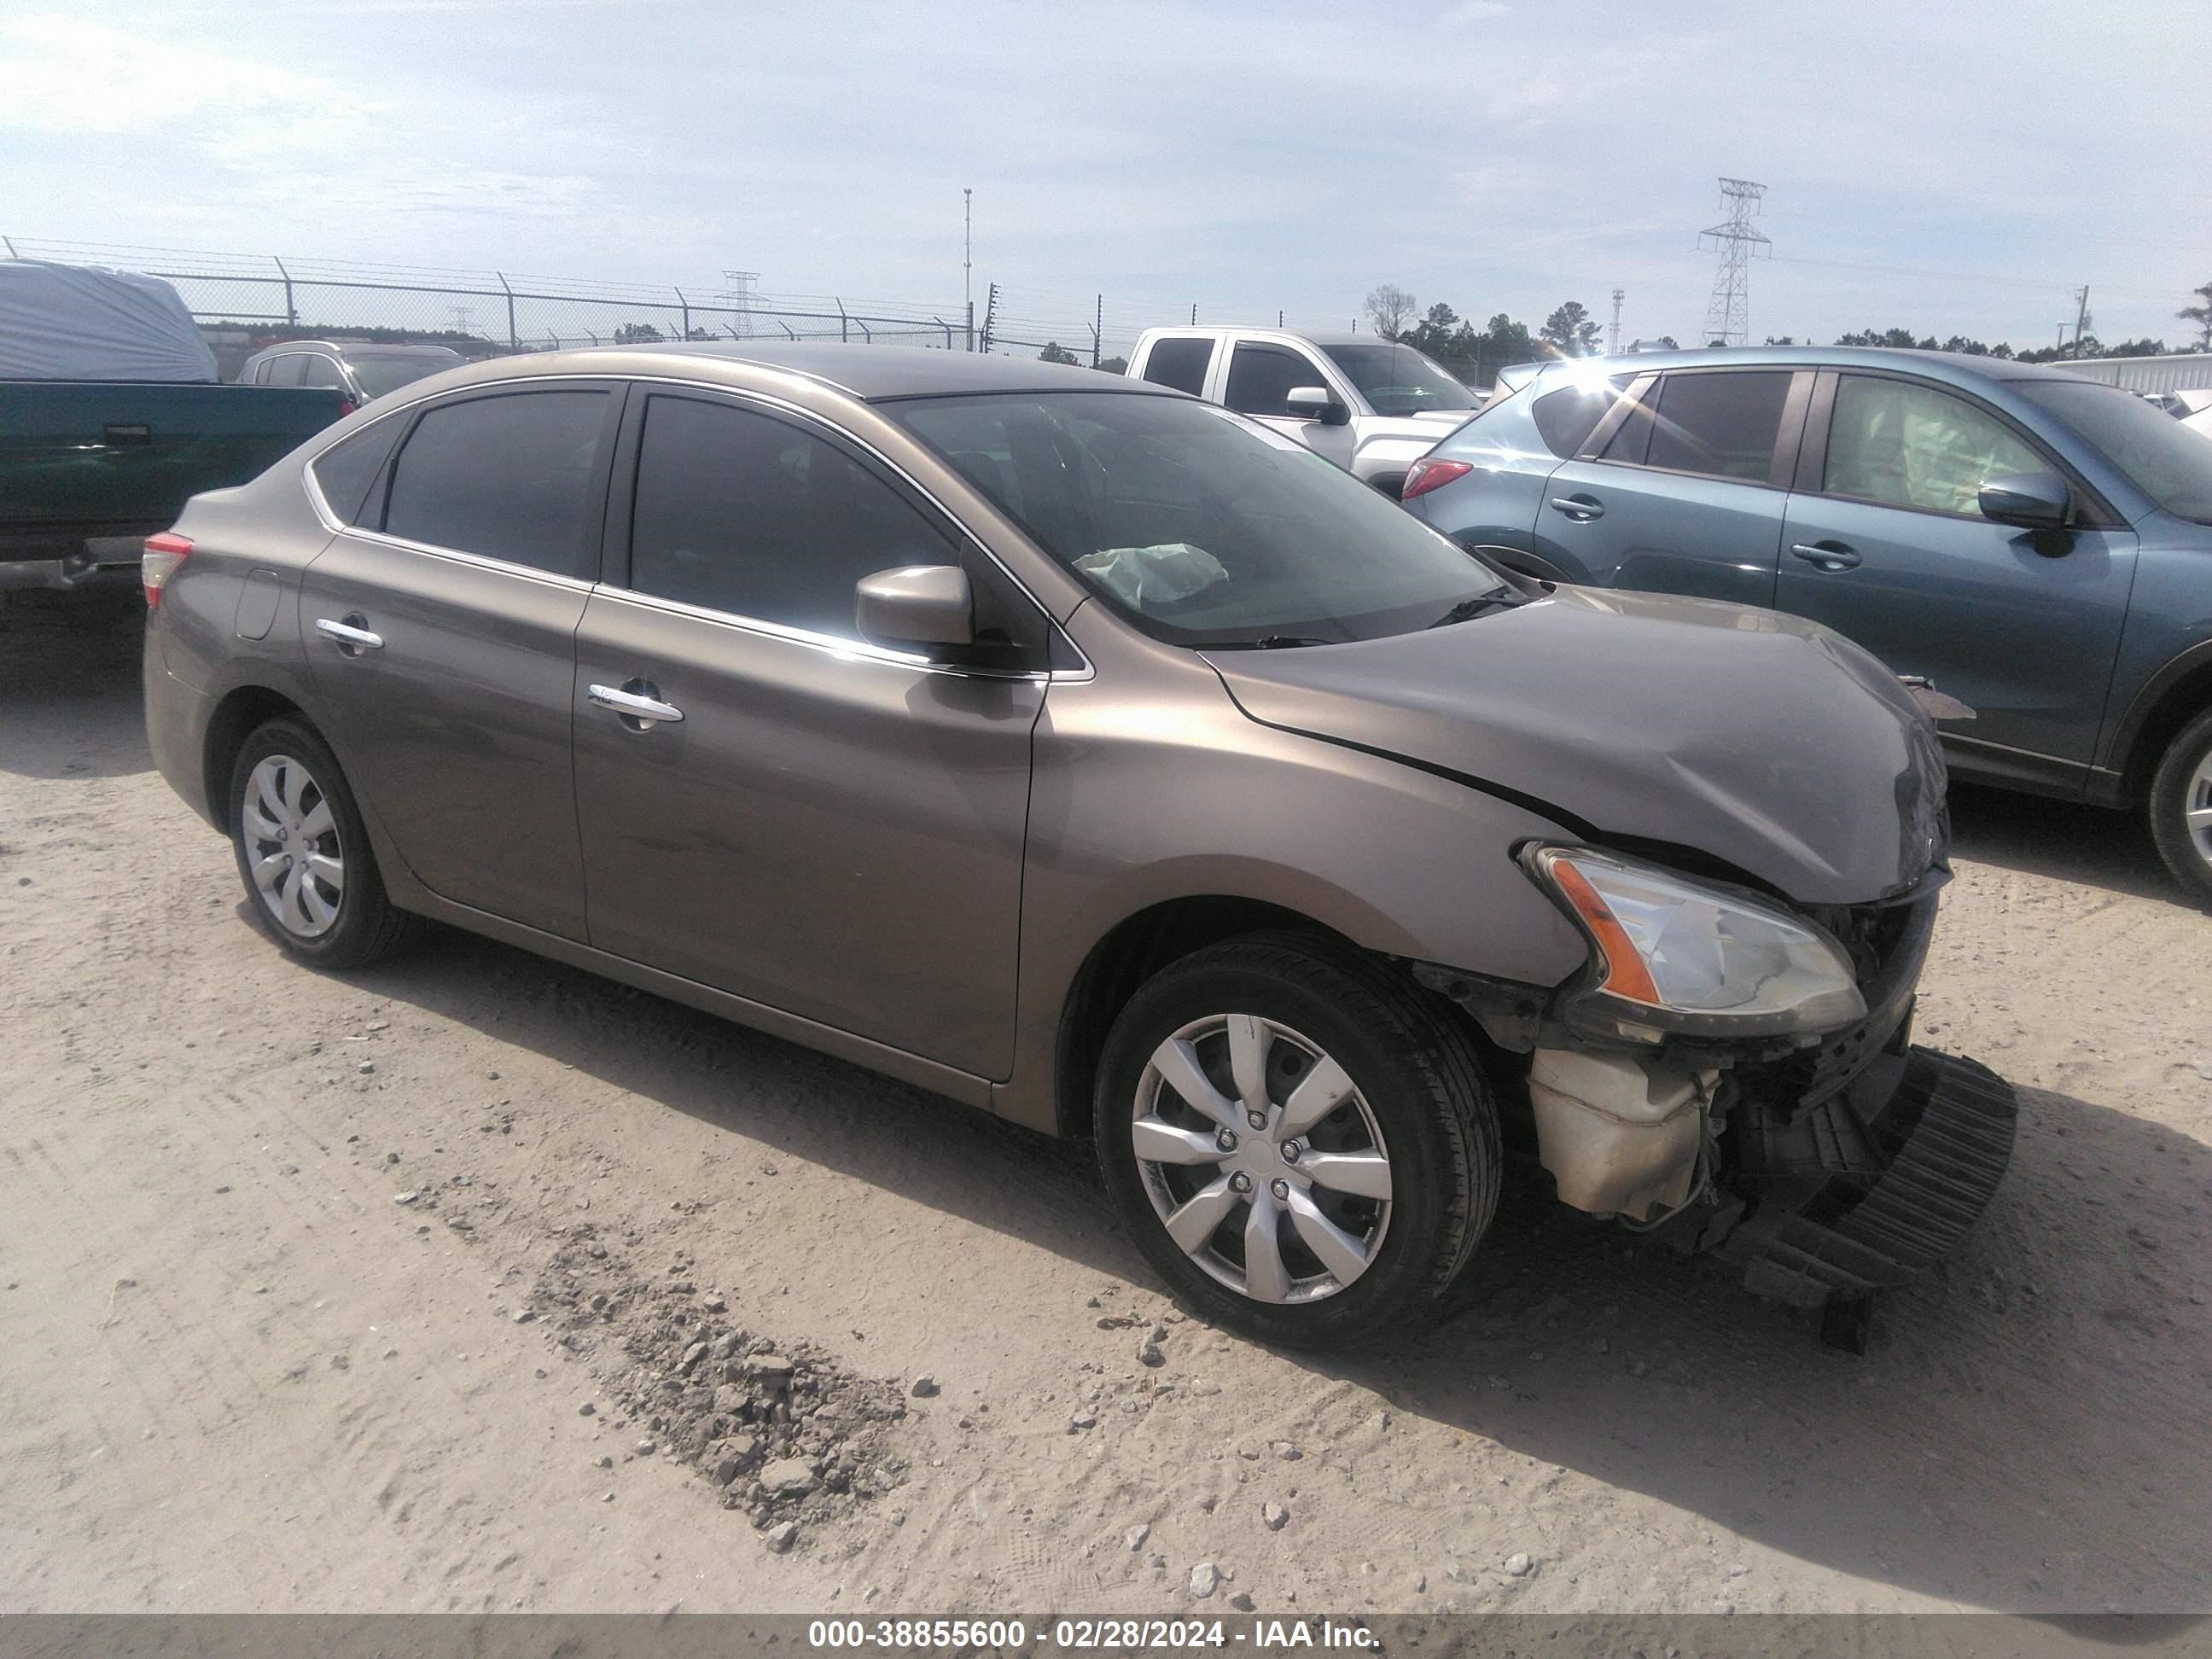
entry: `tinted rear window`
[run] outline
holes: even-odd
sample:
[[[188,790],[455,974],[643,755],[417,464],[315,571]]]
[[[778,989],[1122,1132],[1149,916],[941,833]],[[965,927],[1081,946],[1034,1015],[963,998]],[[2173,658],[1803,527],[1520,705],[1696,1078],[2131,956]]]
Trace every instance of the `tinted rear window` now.
[[[342,522],[350,525],[374,519],[374,512],[363,513],[366,498],[397,438],[403,422],[387,420],[375,422],[325,450],[311,463],[315,480],[332,513]]]
[[[352,372],[366,396],[374,399],[404,385],[461,364],[459,356],[426,355],[419,356],[381,356],[355,357],[349,361]]]
[[[1142,376],[1145,380],[1196,395],[1202,395],[1214,347],[1212,339],[1199,337],[1172,337],[1156,340],[1150,351]]]
[[[1610,381],[1597,384],[1570,386],[1540,395],[1531,406],[1531,414],[1540,436],[1553,453],[1564,459],[1574,457],[1622,393],[1622,386]]]
[[[587,549],[596,552],[602,502],[598,486],[611,396],[603,390],[507,393],[437,406],[422,415],[395,462],[384,527],[392,535],[573,576],[585,574]]]
[[[1792,376],[1788,371],[1770,372],[1705,372],[1668,374],[1663,381],[1646,463],[1658,468],[1763,483],[1769,480],[1781,417]]]

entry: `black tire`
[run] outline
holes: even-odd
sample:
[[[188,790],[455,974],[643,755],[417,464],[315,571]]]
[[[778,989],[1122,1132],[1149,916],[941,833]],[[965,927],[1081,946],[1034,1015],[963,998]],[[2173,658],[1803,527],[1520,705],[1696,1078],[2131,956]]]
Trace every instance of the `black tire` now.
[[[1140,987],[1114,1023],[1102,1054],[1093,1111],[1104,1184],[1136,1243],[1181,1300],[1209,1322],[1274,1345],[1342,1348],[1419,1334],[1490,1224],[1498,1202],[1502,1161],[1497,1115],[1472,1038],[1448,1020],[1448,1011],[1376,958],[1310,937],[1268,934],[1228,941],[1173,963]],[[1387,1218],[1364,1272],[1315,1299],[1267,1303],[1221,1280],[1170,1237],[1137,1154],[1132,1128],[1155,1050],[1186,1026],[1223,1014],[1252,1014],[1308,1040],[1349,1076],[1386,1150],[1392,1182]],[[1232,1245],[1249,1213],[1249,1200],[1211,1235]],[[1286,1219],[1289,1253],[1304,1249]]]
[[[2155,774],[2146,805],[2154,844],[2176,879],[2197,903],[2212,907],[2212,831],[2191,829],[2186,815],[2212,806],[2212,788],[2202,779],[2212,760],[2212,710],[2204,711],[2184,726],[2170,744]]]
[[[392,904],[378,870],[367,832],[347,780],[327,744],[305,720],[289,716],[269,721],[248,735],[234,762],[223,808],[249,909],[258,924],[294,959],[323,969],[363,968],[390,955],[408,942],[417,920]],[[276,913],[282,904],[265,898],[256,881],[245,815],[246,800],[258,767],[275,757],[297,764],[307,782],[302,799],[309,806],[327,804],[343,873],[331,919],[310,933]],[[332,849],[328,837],[318,837],[313,845],[325,853]]]

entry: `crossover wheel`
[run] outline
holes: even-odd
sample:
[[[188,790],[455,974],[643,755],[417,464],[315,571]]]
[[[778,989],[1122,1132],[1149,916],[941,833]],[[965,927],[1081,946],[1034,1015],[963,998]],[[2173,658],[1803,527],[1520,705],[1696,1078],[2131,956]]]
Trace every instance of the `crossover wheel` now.
[[[2147,809],[2154,839],[2168,868],[2197,902],[2212,905],[2212,710],[2208,710],[2186,725],[2171,743],[2154,779]]]
[[[1177,1292],[1212,1322],[1286,1345],[1323,1346],[1374,1340],[1414,1331],[1464,1264],[1495,1209],[1500,1167],[1496,1118],[1470,1038],[1425,994],[1377,962],[1314,939],[1258,935],[1208,949],[1172,964],[1140,988],[1109,1033],[1094,1104],[1099,1155],[1109,1190],[1148,1258]]]
[[[387,954],[404,940],[410,919],[390,904],[362,821],[337,762],[318,734],[301,720],[286,718],[268,722],[248,736],[234,764],[228,793],[234,845],[240,876],[257,919],[289,955],[328,969],[363,966]]]

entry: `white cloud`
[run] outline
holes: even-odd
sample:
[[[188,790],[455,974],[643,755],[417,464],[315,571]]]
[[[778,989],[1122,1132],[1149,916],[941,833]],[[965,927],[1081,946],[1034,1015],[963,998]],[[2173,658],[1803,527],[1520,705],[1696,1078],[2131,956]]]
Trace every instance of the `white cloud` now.
[[[288,118],[315,118],[352,101],[328,80],[222,52],[161,42],[99,23],[56,15],[37,15],[0,23],[0,125],[52,133],[197,132],[201,137],[282,125]]]

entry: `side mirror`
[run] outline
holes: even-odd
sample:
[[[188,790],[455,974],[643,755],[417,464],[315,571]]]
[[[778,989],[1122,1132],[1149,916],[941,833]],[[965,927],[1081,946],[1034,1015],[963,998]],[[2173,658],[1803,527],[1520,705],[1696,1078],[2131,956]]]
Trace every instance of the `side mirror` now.
[[[1986,480],[1978,490],[1978,505],[1983,516],[1994,521],[2033,530],[2059,529],[2065,526],[2071,503],[2070,489],[2063,479],[2048,471],[1995,477]]]
[[[1349,423],[1351,411],[1346,405],[1335,400],[1327,389],[1315,385],[1291,388],[1285,398],[1286,416],[1290,418],[1310,420],[1333,426]]]
[[[860,579],[855,588],[855,618],[860,633],[869,641],[892,646],[967,646],[974,644],[974,599],[968,574],[956,565],[917,565],[885,569]]]

